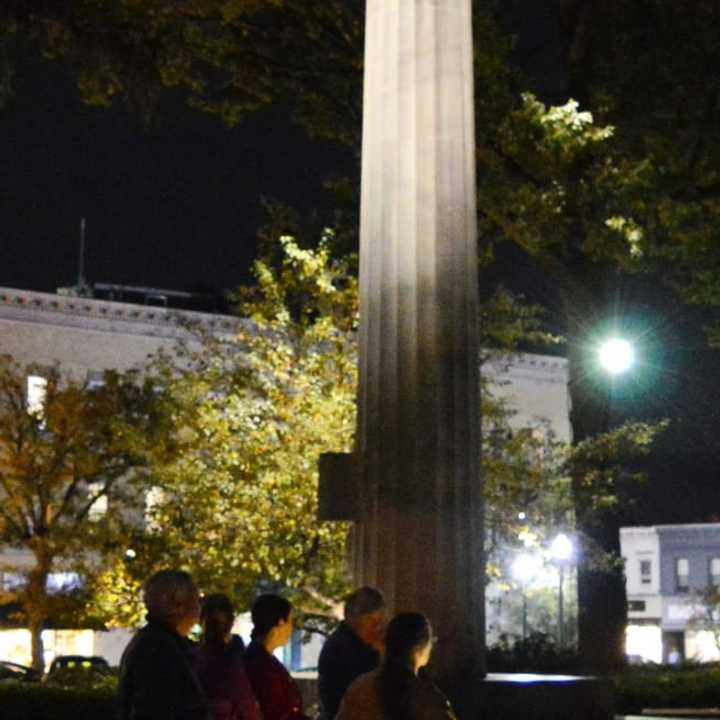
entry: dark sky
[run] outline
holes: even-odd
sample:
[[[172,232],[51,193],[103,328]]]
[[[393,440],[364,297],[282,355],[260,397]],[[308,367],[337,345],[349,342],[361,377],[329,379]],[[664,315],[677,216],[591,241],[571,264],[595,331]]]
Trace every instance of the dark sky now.
[[[254,115],[232,130],[218,120],[169,102],[150,129],[124,108],[96,109],[81,105],[70,74],[59,65],[27,57],[18,67],[14,97],[0,112],[0,285],[49,291],[76,282],[80,217],[87,217],[86,275],[89,280],[189,290],[220,291],[246,281],[261,217],[260,196],[274,197],[304,212],[330,201],[320,190],[326,176],[351,172],[352,160],[338,150],[312,142],[277,109]],[[703,315],[684,307],[662,286],[631,279],[619,281],[613,307],[598,310],[636,319],[640,332],[641,363],[613,402],[613,424],[634,416],[653,420],[671,416],[674,422],[656,452],[652,475],[658,480],[633,510],[635,522],[705,520],[720,509],[720,449],[716,440],[720,417],[720,353],[709,351],[703,332]],[[511,29],[519,35],[515,52],[533,72],[536,89],[549,101],[564,101],[565,80],[557,49],[553,3],[532,3],[527,13],[513,14],[525,24]],[[510,250],[490,276],[528,292],[533,300],[549,305],[549,325],[554,325],[555,292],[518,252]]]
[[[151,128],[124,108],[94,109],[81,104],[69,73],[58,65],[27,57],[18,68],[14,96],[0,114],[0,247],[2,251],[0,285],[53,291],[56,287],[76,282],[80,218],[87,217],[86,275],[89,280],[179,289],[222,290],[243,282],[255,252],[256,230],[261,221],[260,196],[275,197],[304,212],[327,202],[320,188],[323,177],[342,172],[349,158],[328,146],[311,142],[280,110],[266,111],[247,119],[240,126],[230,130],[217,119],[169,102]]]

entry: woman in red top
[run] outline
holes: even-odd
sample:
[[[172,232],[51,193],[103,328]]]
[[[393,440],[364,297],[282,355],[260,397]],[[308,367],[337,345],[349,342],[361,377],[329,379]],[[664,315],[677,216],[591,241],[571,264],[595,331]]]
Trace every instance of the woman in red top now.
[[[246,652],[245,659],[246,671],[263,716],[263,720],[305,720],[301,695],[298,687],[284,666],[273,654],[274,650],[287,644],[293,632],[292,605],[286,600],[276,595],[265,594],[258,597],[251,609],[253,625],[252,640]]]

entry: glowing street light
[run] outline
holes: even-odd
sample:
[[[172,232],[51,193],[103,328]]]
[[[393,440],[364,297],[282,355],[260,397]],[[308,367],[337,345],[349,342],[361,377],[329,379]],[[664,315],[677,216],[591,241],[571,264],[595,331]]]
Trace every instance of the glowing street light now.
[[[612,375],[618,375],[624,373],[630,369],[634,363],[635,359],[635,353],[632,344],[627,340],[620,338],[612,338],[601,343],[598,349],[598,358],[600,366],[607,372]]]
[[[574,546],[572,540],[564,533],[559,533],[554,539],[551,545],[550,549],[552,556],[556,561],[563,562],[570,560],[574,552]]]
[[[524,585],[530,583],[538,573],[540,569],[541,559],[536,555],[525,553],[518,556],[513,563],[512,570],[514,578]]]

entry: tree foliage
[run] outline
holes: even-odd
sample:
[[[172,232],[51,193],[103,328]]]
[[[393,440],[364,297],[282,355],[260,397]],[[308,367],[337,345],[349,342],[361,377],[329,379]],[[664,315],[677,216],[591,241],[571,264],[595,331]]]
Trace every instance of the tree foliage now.
[[[179,348],[176,358],[161,358],[158,368],[165,390],[165,405],[176,431],[168,444],[169,451],[156,454],[152,480],[162,491],[162,499],[151,512],[151,523],[165,548],[165,557],[190,568],[204,588],[226,591],[246,606],[262,586],[291,592],[305,612],[328,613],[348,586],[344,566],[346,526],[317,521],[317,467],[321,452],[350,452],[355,422],[356,362],[352,337],[357,317],[357,285],[342,261],[332,261],[324,241],[314,252],[301,249],[291,238],[282,238],[283,260],[275,267],[261,260],[255,264],[256,286],[240,291],[235,298],[242,318],[240,332],[229,337],[206,336],[198,343]]]
[[[0,544],[30,552],[30,566],[13,565],[3,569],[23,577],[16,590],[4,593],[3,602],[16,602],[20,607],[33,634],[33,663],[42,667],[41,629],[53,610],[59,609],[59,600],[48,591],[48,578],[52,572],[75,572],[88,579],[110,558],[125,551],[128,533],[134,522],[133,509],[136,505],[145,441],[155,433],[152,388],[131,374],[106,373],[102,386],[92,388],[68,379],[61,379],[57,369],[41,371],[48,383],[42,405],[28,409],[27,376],[41,372],[32,366],[22,367],[5,356],[0,361]],[[106,501],[110,512],[94,515],[93,508]]]

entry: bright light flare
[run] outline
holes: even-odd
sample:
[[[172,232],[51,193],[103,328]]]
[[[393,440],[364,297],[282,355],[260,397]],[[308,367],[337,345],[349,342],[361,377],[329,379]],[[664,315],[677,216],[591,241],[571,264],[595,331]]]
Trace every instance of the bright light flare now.
[[[559,533],[554,539],[550,548],[551,553],[554,559],[561,562],[570,560],[574,553],[574,546],[572,541],[565,533]]]
[[[598,353],[599,363],[604,370],[613,375],[621,374],[629,370],[635,362],[635,354],[632,344],[627,340],[620,338],[612,338],[602,343],[599,348]]]
[[[542,562],[540,556],[529,554],[521,554],[514,560],[512,568],[512,572],[515,579],[524,584],[531,582],[538,574],[541,568]]]

